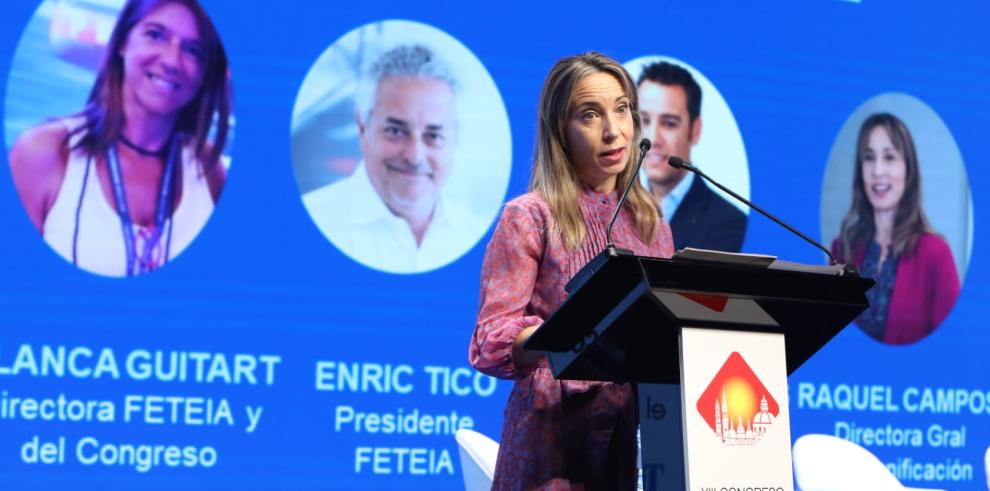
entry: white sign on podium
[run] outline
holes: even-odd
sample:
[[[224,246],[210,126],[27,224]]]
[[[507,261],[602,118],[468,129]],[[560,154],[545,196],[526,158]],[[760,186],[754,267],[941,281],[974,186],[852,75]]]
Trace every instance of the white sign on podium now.
[[[686,490],[763,489],[778,491],[793,491],[786,360],[784,334],[731,331],[694,328],[681,328],[681,412],[684,431],[684,445]]]

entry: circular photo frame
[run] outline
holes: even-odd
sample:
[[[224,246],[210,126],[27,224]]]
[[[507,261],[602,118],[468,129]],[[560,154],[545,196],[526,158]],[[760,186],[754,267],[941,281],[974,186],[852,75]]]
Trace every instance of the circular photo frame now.
[[[26,27],[12,60],[5,102],[5,138],[14,185],[32,223],[55,253],[84,271],[107,277],[130,277],[154,271],[180,255],[194,240],[210,218],[226,181],[233,130],[230,72],[222,42],[206,11],[194,0],[128,1],[43,1]]]
[[[821,204],[821,236],[840,262],[856,264],[862,274],[878,282],[868,293],[871,307],[855,321],[864,333],[881,342],[893,345],[911,344],[927,337],[941,325],[956,302],[970,259],[973,234],[973,206],[968,178],[961,154],[949,129],[932,108],[913,96],[901,93],[884,93],[869,99],[853,112],[842,127],[831,150],[823,181]]]
[[[742,203],[687,171],[675,169],[667,164],[667,158],[674,155],[692,163],[712,178],[748,199],[750,192],[748,160],[739,128],[726,101],[710,80],[689,64],[671,57],[655,55],[636,58],[623,64],[637,84],[643,136],[652,140],[652,147],[644,162],[641,177],[643,183],[660,201],[664,217],[671,225],[676,249],[687,247],[735,252],[741,251],[745,234],[749,209]]]
[[[320,232],[343,254],[369,268],[388,273],[411,274],[428,272],[452,263],[474,247],[489,229],[504,199],[511,169],[511,137],[508,116],[497,86],[479,59],[458,40],[431,26],[413,21],[389,20],[359,26],[332,43],[315,62],[300,87],[293,112],[291,130],[292,160],[303,203]]]

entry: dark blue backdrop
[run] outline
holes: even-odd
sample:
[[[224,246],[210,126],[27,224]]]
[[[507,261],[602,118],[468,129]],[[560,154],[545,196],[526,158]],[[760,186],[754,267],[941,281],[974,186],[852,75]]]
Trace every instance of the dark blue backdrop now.
[[[75,488],[81,481],[109,489],[169,489],[179,486],[258,489],[458,489],[463,487],[452,435],[385,435],[334,429],[335,410],[342,405],[365,411],[468,415],[479,431],[498,438],[507,382],[490,396],[431,394],[428,366],[463,368],[476,311],[478,276],[485,240],[450,266],[421,275],[390,275],[362,268],[332,247],[313,225],[300,201],[290,157],[290,122],[297,91],[311,65],[328,46],[351,29],[381,19],[407,19],[431,25],[459,39],[484,63],[502,94],[511,121],[513,166],[507,197],[526,191],[538,94],[545,73],[559,56],[599,49],[621,61],[658,53],[687,61],[715,83],[732,110],[747,146],[752,198],[812,235],[819,229],[822,175],[836,135],[850,114],[865,101],[883,92],[906,92],[933,108],[952,132],[964,160],[973,194],[974,228],[973,251],[957,305],[937,333],[910,347],[883,346],[850,327],[790,379],[793,434],[834,433],[837,420],[867,427],[966,427],[966,442],[959,448],[869,446],[885,463],[904,458],[935,463],[956,459],[973,470],[964,481],[903,480],[909,485],[976,490],[986,487],[982,456],[990,442],[990,411],[942,414],[798,406],[800,383],[880,387],[900,403],[907,387],[990,392],[986,356],[990,340],[982,320],[989,297],[981,219],[988,206],[980,190],[986,179],[990,60],[989,10],[983,2],[840,1],[836,0],[723,2],[674,0],[647,4],[494,2],[375,3],[203,1],[219,31],[230,59],[238,127],[226,189],[210,222],[182,257],[154,274],[122,281],[82,273],[53,254],[29,223],[9,177],[0,176],[0,396],[0,475],[5,488]],[[272,384],[139,381],[124,373],[124,358],[138,349],[278,356]],[[107,443],[214,447],[218,459],[213,467],[156,467],[142,473],[127,465],[84,465],[75,460],[75,443],[85,436]],[[234,426],[123,421],[126,395],[202,397],[230,403]],[[43,346],[112,350],[122,370],[120,379],[12,373],[23,345],[38,355]],[[409,365],[411,393],[316,390],[317,362]],[[59,398],[115,401],[113,422],[42,421],[13,417],[1,410],[13,398]],[[792,261],[820,263],[822,255],[764,219],[751,217],[743,251],[774,254]],[[7,74],[21,35],[38,4],[26,1],[6,3],[0,26],[0,74]],[[358,458],[358,447],[423,448],[426,473],[399,472],[395,454],[383,475]],[[24,463],[24,446],[37,436],[39,442],[67,441],[65,463]],[[264,408],[255,432],[245,432],[245,406]]]

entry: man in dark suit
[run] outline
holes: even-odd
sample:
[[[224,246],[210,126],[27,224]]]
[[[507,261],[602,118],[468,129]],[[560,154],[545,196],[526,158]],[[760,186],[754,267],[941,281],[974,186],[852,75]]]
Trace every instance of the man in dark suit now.
[[[666,163],[672,154],[691,162],[691,149],[700,139],[702,124],[700,115],[701,101],[701,89],[690,73],[682,67],[666,62],[657,62],[645,67],[638,81],[640,114],[644,135],[652,139],[652,146],[644,162],[648,189],[659,200],[664,217],[671,225],[676,250],[686,247],[736,252],[741,249],[747,221],[746,215],[708,187],[701,178],[685,170],[673,168]]]

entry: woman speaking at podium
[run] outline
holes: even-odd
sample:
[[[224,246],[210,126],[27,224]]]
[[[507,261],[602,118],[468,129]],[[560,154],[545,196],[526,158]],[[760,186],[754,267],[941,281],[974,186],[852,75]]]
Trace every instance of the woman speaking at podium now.
[[[635,164],[639,157],[640,122],[634,81],[618,62],[598,53],[587,53],[558,60],[547,77],[541,92],[533,168],[528,193],[507,202],[486,252],[481,275],[480,310],[468,353],[474,368],[492,376],[515,381],[505,412],[493,489],[620,490],[636,488],[636,430],[638,422],[635,387],[628,384],[554,380],[543,353],[525,350],[521,347],[536,328],[566,300],[565,283],[606,246],[606,228],[627,182],[635,182],[611,234],[615,245],[645,256],[668,257],[674,253],[670,227],[660,219],[657,204],[635,178]]]

